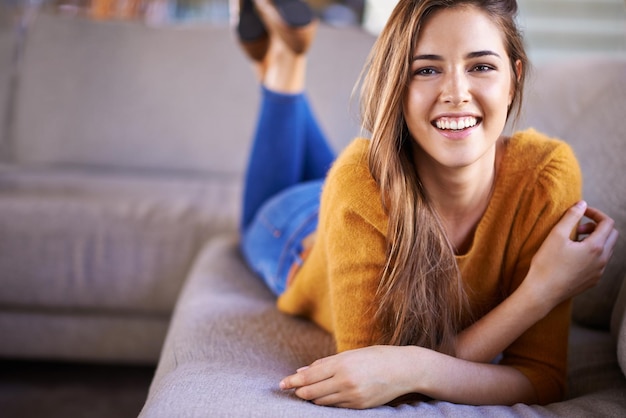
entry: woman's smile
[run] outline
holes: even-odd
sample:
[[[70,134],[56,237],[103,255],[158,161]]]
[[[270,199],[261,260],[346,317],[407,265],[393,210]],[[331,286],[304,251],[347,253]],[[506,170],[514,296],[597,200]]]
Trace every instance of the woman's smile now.
[[[442,116],[438,117],[431,122],[432,126],[439,130],[440,134],[450,139],[463,139],[469,136],[480,124],[482,120],[481,118],[473,115],[457,115],[453,116]]]

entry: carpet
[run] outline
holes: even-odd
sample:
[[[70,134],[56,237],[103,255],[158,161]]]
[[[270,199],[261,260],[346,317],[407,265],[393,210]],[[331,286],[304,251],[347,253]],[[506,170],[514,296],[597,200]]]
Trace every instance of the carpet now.
[[[145,401],[154,371],[153,366],[132,366],[79,364],[55,362],[39,362],[0,360],[0,416],[7,418],[62,418],[79,418],[83,417],[96,418],[116,418],[137,417]]]

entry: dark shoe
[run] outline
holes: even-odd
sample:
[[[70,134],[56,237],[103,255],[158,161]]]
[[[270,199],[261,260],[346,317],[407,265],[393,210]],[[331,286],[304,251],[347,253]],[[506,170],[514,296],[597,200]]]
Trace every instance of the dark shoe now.
[[[265,0],[256,2],[257,13],[258,12],[268,31],[276,33],[288,46],[295,54],[304,54],[308,49],[315,35],[317,27],[317,22],[311,9],[306,3],[300,0]]]
[[[237,33],[242,47],[248,56],[255,61],[262,61],[266,54],[269,46],[269,39],[267,31],[262,21],[256,11],[253,0],[240,0],[239,20],[237,26]]]
[[[286,25],[295,28],[304,27],[313,21],[314,17],[313,11],[308,5],[308,4],[301,0],[273,0],[274,6],[281,16]]]
[[[239,19],[237,27],[237,31],[240,39],[245,42],[248,41],[255,41],[267,36],[267,32],[263,23],[256,11],[253,0],[240,0],[239,13]]]

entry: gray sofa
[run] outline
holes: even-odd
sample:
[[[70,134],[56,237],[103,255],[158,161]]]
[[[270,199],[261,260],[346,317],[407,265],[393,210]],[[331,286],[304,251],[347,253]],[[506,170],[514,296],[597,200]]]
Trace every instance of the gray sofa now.
[[[0,291],[0,356],[156,364],[178,293],[200,248],[213,235],[236,232],[241,190],[241,177],[254,124],[258,87],[243,55],[239,52],[228,27],[179,27],[157,28],[122,22],[99,22],[41,14],[30,26],[24,39],[15,36],[13,20],[0,13],[0,107],[2,121],[0,147],[0,276],[3,285]],[[356,47],[340,55],[356,65],[337,67],[314,63],[311,75],[321,87],[311,94],[333,138],[351,138],[357,130],[356,120],[346,116],[350,92],[371,40],[359,33],[340,35]],[[336,36],[332,29],[321,36],[328,46]],[[335,84],[322,83],[332,72]],[[23,45],[20,55],[15,53],[15,44]],[[22,56],[15,69],[14,56]]]
[[[357,411],[318,407],[277,389],[279,378],[319,357],[333,352],[332,338],[309,322],[278,313],[272,296],[242,263],[237,246],[237,223],[242,173],[253,127],[259,89],[228,27],[153,28],[118,22],[96,22],[40,14],[28,30],[16,79],[9,77],[15,65],[15,38],[10,19],[0,21],[0,161],[0,353],[2,357],[158,365],[141,417],[242,416],[622,416],[626,414],[626,320],[626,286],[621,287],[626,271],[626,194],[623,184],[626,129],[622,122],[626,93],[626,62],[610,59],[578,60],[539,66],[532,76],[527,93],[528,110],[517,127],[532,126],[571,142],[582,164],[586,200],[613,215],[622,234],[615,255],[600,285],[576,299],[570,341],[568,400],[547,406],[475,407],[433,402]],[[322,124],[338,151],[359,132],[355,107],[348,98],[373,38],[359,30],[322,28],[311,52],[309,78],[310,96]]]

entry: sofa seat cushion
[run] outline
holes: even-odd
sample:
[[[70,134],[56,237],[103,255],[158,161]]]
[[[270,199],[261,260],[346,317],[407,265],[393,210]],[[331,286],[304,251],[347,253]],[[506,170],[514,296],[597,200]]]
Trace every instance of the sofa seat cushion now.
[[[616,343],[610,332],[598,330],[581,326],[574,321],[570,330],[568,368],[568,398],[574,398],[611,388],[622,388],[626,396],[626,380],[619,366]],[[626,407],[626,397],[623,405]]]
[[[475,407],[441,402],[420,403],[360,411],[322,407],[300,400],[292,392],[283,392],[278,389],[280,379],[298,368],[333,352],[334,344],[332,337],[310,322],[280,313],[275,307],[275,299],[259,279],[252,274],[241,260],[236,236],[223,236],[210,241],[198,257],[178,301],[154,378],[141,417],[267,416],[364,417],[428,416],[498,417],[589,416],[589,411],[602,411],[608,416],[618,416],[625,409],[626,382],[620,374],[608,373],[606,378],[598,378],[593,385],[583,385],[577,381],[569,384],[575,388],[577,398],[544,407],[518,404],[512,407],[496,406]],[[616,367],[614,346],[608,333],[592,331],[594,338],[590,339],[582,328],[573,333],[576,350],[587,341],[591,345],[600,344],[602,353],[608,357],[600,362]],[[572,374],[577,379],[586,379],[585,366],[594,367],[598,360],[588,358],[585,350],[573,355],[580,373]]]
[[[216,233],[235,230],[239,211],[240,183],[237,178],[181,178],[84,172],[79,170],[32,170],[3,167],[0,171],[0,265],[3,287],[0,293],[0,305],[4,310],[67,311],[170,314],[194,256],[209,237]]]

